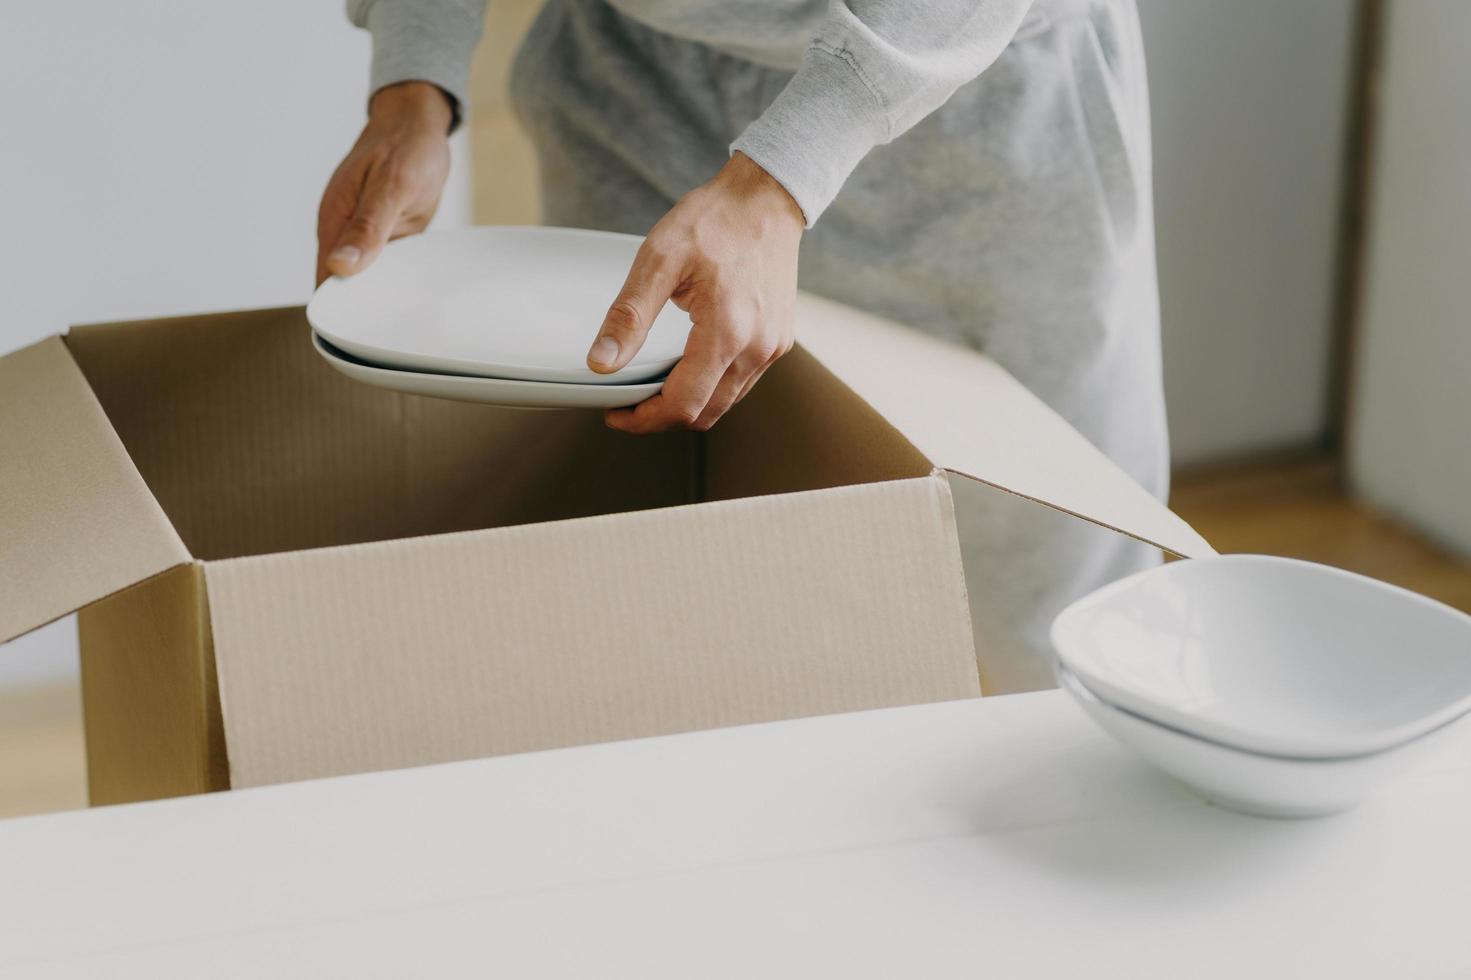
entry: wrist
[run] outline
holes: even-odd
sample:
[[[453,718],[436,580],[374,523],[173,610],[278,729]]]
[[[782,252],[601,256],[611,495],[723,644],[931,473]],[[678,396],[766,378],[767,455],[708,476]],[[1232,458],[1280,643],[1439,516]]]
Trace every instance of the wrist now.
[[[383,87],[373,94],[369,104],[369,122],[401,122],[408,121],[423,124],[447,135],[454,121],[454,104],[451,97],[436,85],[422,81],[406,81]]]
[[[740,152],[735,152],[716,175],[715,182],[723,185],[751,203],[776,215],[791,219],[800,228],[805,227],[805,219],[801,208],[785,187],[751,158]]]

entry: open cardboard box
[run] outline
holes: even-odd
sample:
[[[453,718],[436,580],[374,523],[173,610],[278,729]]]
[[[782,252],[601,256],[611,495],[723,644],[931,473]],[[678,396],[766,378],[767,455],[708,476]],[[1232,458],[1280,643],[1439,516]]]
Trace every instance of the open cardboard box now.
[[[1212,553],[1207,544],[990,360],[862,313],[806,295],[799,305],[799,346],[713,431],[638,438],[607,431],[598,412],[522,412],[401,395],[351,383],[316,358],[301,308],[77,327],[0,359],[0,642],[78,609],[91,801],[108,803],[783,718],[980,695],[981,690],[948,479],[958,474],[1188,556]]]

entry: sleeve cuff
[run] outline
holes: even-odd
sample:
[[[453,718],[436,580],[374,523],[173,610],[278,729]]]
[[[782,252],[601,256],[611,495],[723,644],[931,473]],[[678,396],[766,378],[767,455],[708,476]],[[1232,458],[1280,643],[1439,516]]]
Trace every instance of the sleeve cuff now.
[[[474,13],[455,4],[436,5],[433,16],[427,16],[418,4],[380,0],[369,9],[365,25],[371,33],[373,41],[370,95],[387,86],[407,81],[424,81],[436,85],[451,98],[453,113],[451,132],[458,128],[468,105],[470,64],[482,31],[482,22]]]
[[[890,138],[887,109],[846,51],[818,44],[806,51],[801,68],[763,114],[749,125],[730,147],[731,152],[739,151],[761,166],[789,192],[802,210],[807,226],[811,227],[836,196],[849,175],[872,148]]]

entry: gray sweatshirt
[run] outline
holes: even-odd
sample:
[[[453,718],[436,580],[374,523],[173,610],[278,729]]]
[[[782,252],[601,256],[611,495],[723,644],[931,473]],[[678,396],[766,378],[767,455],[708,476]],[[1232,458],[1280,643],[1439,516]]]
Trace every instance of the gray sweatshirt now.
[[[765,66],[794,72],[792,80],[763,114],[732,142],[730,150],[745,153],[779,181],[800,205],[810,226],[827,207],[858,163],[875,146],[893,140],[946,101],[958,89],[989,66],[1017,33],[1033,0],[649,0],[609,0],[621,13],[660,32],[704,44]],[[411,79],[433,82],[466,106],[470,60],[482,30],[486,0],[348,0],[349,17],[373,33],[372,89]],[[1043,7],[1066,1],[1042,0]]]

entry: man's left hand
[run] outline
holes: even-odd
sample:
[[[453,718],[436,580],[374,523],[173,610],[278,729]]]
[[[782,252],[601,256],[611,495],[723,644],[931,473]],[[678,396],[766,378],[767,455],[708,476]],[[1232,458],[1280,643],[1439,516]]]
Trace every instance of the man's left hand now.
[[[683,357],[671,372],[660,393],[631,408],[608,410],[605,420],[610,427],[632,433],[648,433],[683,427],[706,431],[749,391],[766,369],[793,346],[799,241],[805,224],[802,211],[784,188],[755,162],[737,152],[712,180],[686,195],[651,229],[587,356],[590,369],[605,374],[619,370],[635,356],[666,300],[688,312],[693,325]]]

